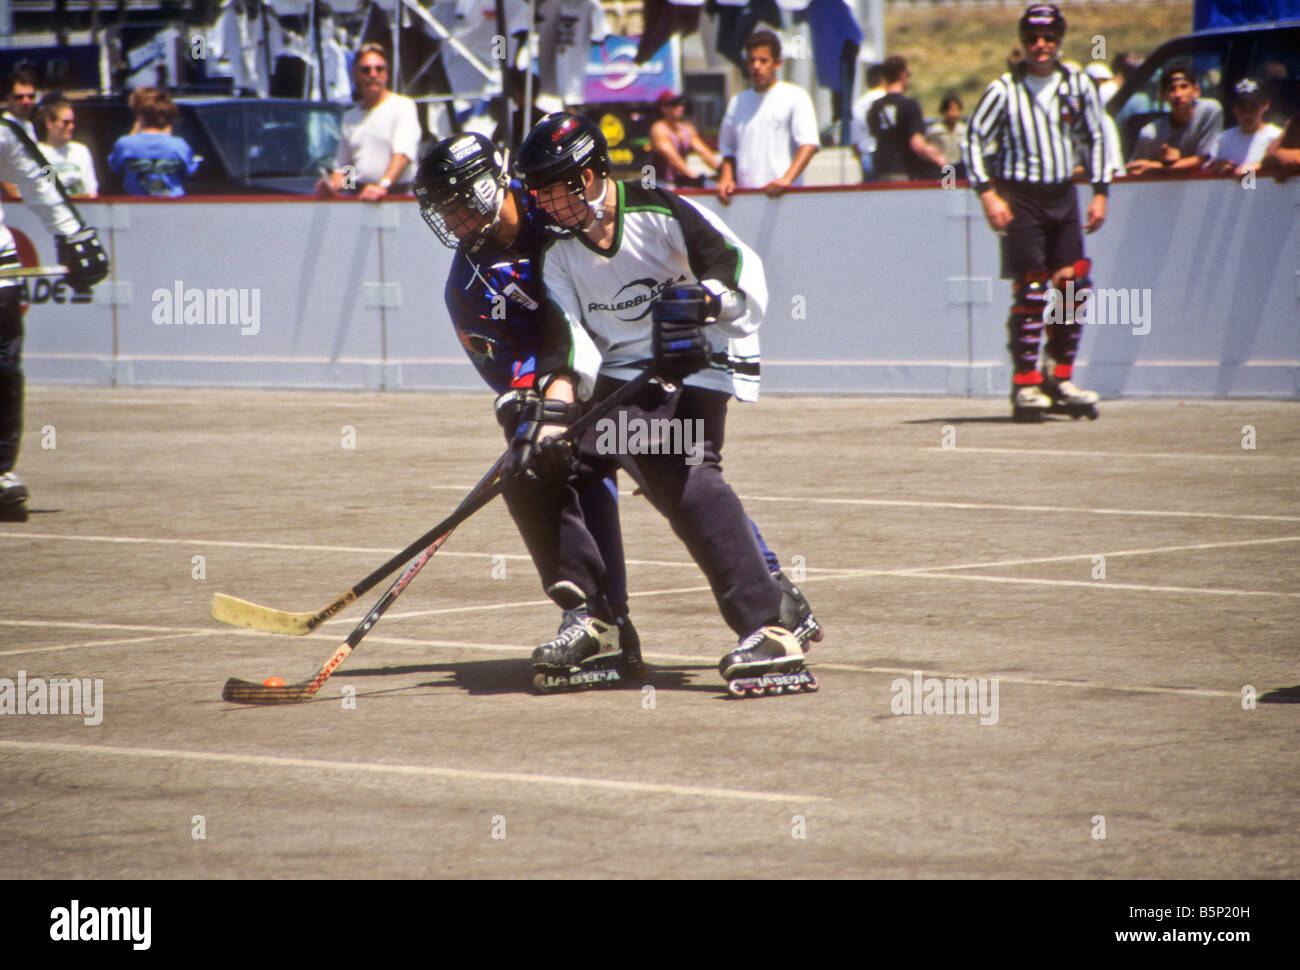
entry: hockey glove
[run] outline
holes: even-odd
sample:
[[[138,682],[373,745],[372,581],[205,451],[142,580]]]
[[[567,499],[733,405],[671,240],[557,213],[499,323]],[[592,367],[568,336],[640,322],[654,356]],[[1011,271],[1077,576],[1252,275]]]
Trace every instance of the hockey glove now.
[[[511,446],[511,472],[551,486],[563,485],[576,473],[579,462],[571,442],[557,436],[578,418],[581,406],[552,399],[542,399],[534,394],[521,411]]]
[[[494,404],[496,418],[504,430],[507,441],[512,440],[518,427],[522,414],[530,412],[541,399],[535,388],[511,388],[497,397]]]
[[[653,350],[656,374],[660,377],[675,382],[708,367],[710,362],[709,347],[702,328],[716,320],[719,304],[717,297],[698,284],[681,284],[666,288],[653,307]]]
[[[56,255],[61,264],[67,266],[67,281],[76,293],[88,293],[95,284],[106,278],[109,272],[108,259],[94,228],[84,228],[74,234],[56,236]]]

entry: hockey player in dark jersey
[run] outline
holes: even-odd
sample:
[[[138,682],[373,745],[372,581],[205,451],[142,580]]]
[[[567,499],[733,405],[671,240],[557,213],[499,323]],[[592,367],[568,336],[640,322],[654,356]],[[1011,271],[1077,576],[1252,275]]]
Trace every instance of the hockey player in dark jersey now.
[[[559,231],[517,182],[509,180],[503,156],[485,137],[471,134],[445,139],[422,159],[413,188],[426,222],[443,243],[457,250],[445,290],[446,303],[460,342],[484,380],[498,393],[496,409],[508,439],[514,436],[521,418],[540,406],[546,390],[538,385],[536,366],[541,336],[540,286],[536,278],[536,255]],[[547,593],[565,610],[557,638],[537,648],[534,655],[541,687],[588,682],[581,668],[605,669],[621,650],[624,667],[639,674],[640,662],[636,633],[627,614],[627,591],[615,476],[613,471],[582,488],[577,509],[555,521],[539,518],[537,492],[549,486],[527,478],[514,481],[504,495],[538,569]],[[820,628],[798,589],[781,573],[775,556],[763,545],[771,570],[780,576],[786,618],[804,640],[820,637]],[[572,548],[584,548],[593,541],[605,568],[596,576],[575,575],[565,562]],[[614,638],[610,624],[616,624],[620,637]]]
[[[586,437],[569,465],[579,490],[619,466],[627,470],[680,537],[707,578],[724,619],[740,639],[737,647],[721,659],[718,669],[734,696],[816,689],[816,681],[804,667],[802,645],[785,610],[780,580],[770,571],[742,503],[720,473],[729,397],[756,400],[759,376],[757,330],[768,299],[761,260],[714,215],[673,193],[612,180],[605,138],[593,121],[559,112],[544,118],[521,144],[514,167],[543,210],[570,233],[548,243],[536,261],[544,291],[542,349],[536,370],[560,396],[584,400],[599,399],[636,375],[648,358],[667,385],[619,413],[619,422],[695,423],[703,432],[695,462],[657,450],[591,448]],[[594,577],[602,566],[594,549],[575,549],[573,568]],[[552,491],[541,496],[550,517],[566,514],[576,498]],[[536,432],[538,452],[575,450],[552,436],[561,429],[543,427]]]

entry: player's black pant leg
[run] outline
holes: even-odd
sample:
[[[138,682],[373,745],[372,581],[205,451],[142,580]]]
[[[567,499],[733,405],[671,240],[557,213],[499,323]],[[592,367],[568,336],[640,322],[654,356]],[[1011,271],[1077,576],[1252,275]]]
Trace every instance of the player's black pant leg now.
[[[562,585],[570,585],[588,599],[602,590],[605,568],[600,550],[587,528],[576,491],[571,485],[552,487],[522,478],[510,480],[503,492],[504,499],[537,569],[544,589],[555,598],[551,591]],[[563,598],[555,600],[564,608],[572,608]],[[584,484],[597,482],[598,478],[579,479]]]
[[[729,394],[686,387],[653,411],[629,408],[629,418],[672,418],[683,428],[690,422],[693,446],[691,454],[645,454],[620,456],[652,502],[667,519],[707,578],[724,620],[738,636],[746,636],[760,626],[780,621],[781,589],[771,575],[740,499],[722,477],[720,453],[725,435],[725,421]]]
[[[21,440],[23,420],[24,379],[21,362],[24,335],[20,301],[20,288],[16,286],[0,286],[0,474],[11,471],[16,464]]]
[[[579,500],[586,525],[597,545],[605,567],[603,591],[611,603],[623,605],[628,601],[626,570],[619,513],[616,476],[612,474],[581,490]]]

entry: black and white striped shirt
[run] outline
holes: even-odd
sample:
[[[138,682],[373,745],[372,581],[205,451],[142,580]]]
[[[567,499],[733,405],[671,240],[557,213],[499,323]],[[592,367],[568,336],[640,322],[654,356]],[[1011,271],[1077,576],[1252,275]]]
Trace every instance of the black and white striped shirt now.
[[[1055,72],[1045,80],[1055,88],[1047,111],[1025,80],[1027,72],[1023,66],[998,78],[986,88],[969,123],[963,150],[972,187],[979,193],[989,189],[994,178],[1007,182],[1046,185],[1070,183],[1076,158],[1072,135],[1079,133],[1086,152],[1083,162],[1095,191],[1104,193],[1111,177],[1107,165],[1106,144],[1101,125],[1102,108],[1091,80],[1081,72],[1057,64]],[[985,156],[995,143],[999,149],[992,165]]]

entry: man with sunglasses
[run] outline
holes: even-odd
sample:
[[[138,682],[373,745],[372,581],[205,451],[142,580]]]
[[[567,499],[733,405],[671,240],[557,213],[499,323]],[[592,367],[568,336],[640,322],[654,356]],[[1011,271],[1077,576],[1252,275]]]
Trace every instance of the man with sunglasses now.
[[[1008,324],[1013,373],[1011,397],[1013,420],[1041,420],[1049,410],[1094,417],[1098,394],[1075,386],[1071,377],[1082,331],[1077,323],[1093,291],[1083,247],[1078,202],[1072,180],[1077,139],[1093,193],[1082,227],[1088,234],[1100,228],[1107,215],[1107,196],[1113,163],[1102,128],[1102,110],[1096,88],[1084,73],[1059,62],[1059,52],[1067,23],[1055,4],[1034,4],[1027,8],[1018,25],[1025,59],[987,87],[969,123],[964,151],[970,179],[991,229],[1002,237],[1003,276],[1013,280],[1013,298]],[[1044,342],[1048,360],[1040,371],[1040,345]],[[987,156],[994,141],[1000,148],[992,161]]]
[[[19,69],[7,76],[5,87],[5,109],[0,118],[16,122],[22,126],[31,142],[37,141],[37,135],[32,122],[37,99],[36,79],[27,71]],[[10,182],[0,182],[0,196],[9,201],[18,201],[21,197],[16,186]]]
[[[343,115],[341,137],[334,171],[317,183],[317,193],[325,198],[355,191],[362,201],[377,201],[384,198],[396,187],[400,192],[410,180],[409,168],[418,151],[420,129],[415,101],[389,90],[388,60],[386,52],[380,44],[368,43],[359,48],[354,69],[354,78],[361,101]]]

